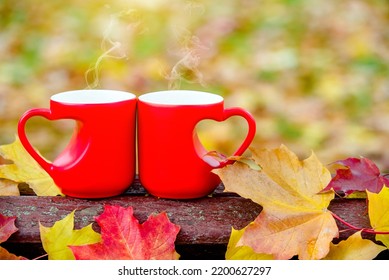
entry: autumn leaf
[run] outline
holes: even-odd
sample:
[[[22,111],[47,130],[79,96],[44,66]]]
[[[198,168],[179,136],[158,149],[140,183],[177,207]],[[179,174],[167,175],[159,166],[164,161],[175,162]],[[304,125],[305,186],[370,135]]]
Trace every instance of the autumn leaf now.
[[[39,196],[51,196],[62,195],[61,192],[52,179],[28,153],[24,148],[17,136],[16,140],[11,144],[0,146],[0,155],[14,163],[10,164],[6,164],[0,165],[0,178],[7,179],[19,183],[27,183],[34,192]]]
[[[16,217],[7,217],[0,214],[0,243],[2,243],[6,241],[10,236],[18,230],[15,225],[15,223]]]
[[[15,225],[15,223],[16,217],[7,217],[0,214],[0,243],[7,241],[10,236],[18,230]],[[0,248],[0,260],[22,260],[26,259],[26,258],[14,255],[14,254],[8,252],[5,248],[1,247]]]
[[[347,196],[356,191],[361,192],[368,190],[371,192],[377,193],[381,190],[384,185],[389,185],[389,179],[381,175],[378,167],[370,160],[366,158],[348,158],[348,159],[337,161],[336,164],[341,166],[336,170],[336,174],[327,187],[323,191],[331,190],[331,189],[337,192],[340,191],[344,192],[346,196]]]
[[[210,151],[208,152],[202,156],[202,161],[203,159],[206,163],[215,168],[217,167],[224,166],[228,161],[228,160],[227,156],[216,151]]]
[[[51,227],[46,227],[40,224],[40,232],[42,244],[44,249],[48,254],[49,260],[71,260],[75,258],[72,252],[69,248],[69,246],[74,245],[81,245],[95,243],[101,241],[101,236],[92,229],[92,224],[89,225],[79,230],[74,230],[74,215],[75,211],[73,211],[63,219],[57,222]]]
[[[348,237],[348,239],[342,241],[337,244],[331,243],[330,247],[330,251],[328,255],[323,259],[328,260],[369,260],[373,259],[381,252],[387,249],[386,247],[376,244],[372,241],[367,239],[363,239],[361,235],[361,231],[359,231]]]
[[[100,243],[83,246],[70,246],[77,260],[78,259],[87,259],[91,260],[100,259],[110,260],[127,259],[137,260],[160,259],[177,259],[180,257],[175,250],[174,243],[180,227],[170,222],[165,212],[157,215],[151,215],[146,222],[140,225],[138,221],[133,215],[133,211],[132,207],[125,208],[118,206],[114,206],[106,205],[102,214],[95,219],[101,228],[102,240]]]
[[[245,228],[241,230],[235,230],[233,227],[232,230],[229,241],[227,246],[226,257],[225,255],[226,260],[272,260],[274,259],[272,255],[270,254],[263,254],[254,252],[254,251],[251,247],[247,246],[237,246],[237,245],[243,234],[245,230]]]
[[[20,194],[18,186],[18,183],[17,183],[13,181],[4,179],[0,179],[0,196],[19,196]]]
[[[202,156],[202,159],[206,162],[211,166],[215,168],[223,167],[229,163],[235,162],[239,162],[247,164],[250,168],[257,170],[261,169],[260,168],[255,162],[253,159],[245,157],[246,156],[230,156],[228,157],[216,151],[210,151],[208,152]]]
[[[383,187],[381,191],[377,194],[369,191],[367,191],[368,203],[368,211],[371,227],[377,232],[389,232],[389,187]],[[385,246],[389,248],[389,234],[376,234],[376,240],[382,242]]]
[[[272,150],[266,149],[260,150],[252,149],[253,158],[262,169],[254,171],[245,164],[239,162],[214,171],[219,175],[225,186],[226,191],[234,192],[261,205],[263,209],[255,221],[246,228],[236,246],[249,246],[257,253],[271,254],[277,259],[288,259],[296,255],[301,259],[320,259],[327,255],[331,240],[338,235],[338,229],[335,221],[327,207],[334,197],[334,193],[318,193],[328,184],[331,179],[330,173],[313,154],[309,158],[302,161],[284,146]]]
[[[2,247],[0,247],[0,260],[27,260],[27,258],[20,256],[16,256],[16,255],[9,252],[4,248]]]

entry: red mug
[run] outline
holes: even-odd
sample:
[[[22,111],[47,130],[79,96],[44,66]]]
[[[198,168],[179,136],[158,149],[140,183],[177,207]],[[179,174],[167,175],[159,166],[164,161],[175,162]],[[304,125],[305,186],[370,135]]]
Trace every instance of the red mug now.
[[[206,92],[178,90],[147,93],[138,97],[138,166],[140,182],[150,194],[158,197],[176,199],[187,199],[203,197],[211,193],[220,182],[219,177],[211,172],[214,167],[207,163],[203,157],[208,153],[199,140],[195,128],[200,121],[207,119],[223,121],[233,116],[240,116],[246,119],[248,126],[248,134],[234,155],[241,155],[248,147],[255,136],[256,124],[251,114],[241,108],[224,108],[224,101],[221,96]]]
[[[118,195],[125,191],[132,184],[135,174],[135,140],[136,96],[130,93],[111,90],[78,90],[59,93],[52,96],[50,100],[50,109],[42,108],[31,109],[22,116],[18,124],[18,134],[21,142],[27,151],[53,179],[57,185],[65,195],[82,198],[100,198]],[[72,119],[77,122],[71,140],[64,150],[52,163],[43,158],[33,147],[26,136],[25,127],[27,120],[36,116],[44,117],[49,120]]]

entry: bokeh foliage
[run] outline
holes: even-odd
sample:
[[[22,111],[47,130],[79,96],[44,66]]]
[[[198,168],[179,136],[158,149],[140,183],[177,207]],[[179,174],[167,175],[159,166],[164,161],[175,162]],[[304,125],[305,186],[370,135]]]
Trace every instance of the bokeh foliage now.
[[[93,87],[126,90],[138,95],[151,91],[177,88],[209,91],[223,95],[227,106],[241,106],[253,113],[257,121],[258,132],[253,146],[273,147],[283,143],[298,154],[308,155],[312,149],[324,163],[351,156],[363,156],[376,160],[382,169],[389,169],[389,149],[385,149],[389,134],[389,2],[385,0],[234,0],[220,1],[190,0],[186,1],[172,0],[70,0],[66,1],[0,0],[0,144],[13,142],[17,121],[23,112],[33,107],[47,107],[50,95],[61,91]],[[224,125],[201,124],[201,136],[206,146],[228,154],[232,153],[245,133],[245,124],[234,118]],[[31,122],[31,139],[44,154],[57,154],[66,143],[73,124],[67,122],[56,124],[45,130],[39,128],[48,123]]]

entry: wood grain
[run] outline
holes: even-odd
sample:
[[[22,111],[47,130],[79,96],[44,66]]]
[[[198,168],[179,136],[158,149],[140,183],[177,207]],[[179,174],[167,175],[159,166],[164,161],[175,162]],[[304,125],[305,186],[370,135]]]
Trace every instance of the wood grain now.
[[[75,209],[75,230],[92,223],[95,230],[100,231],[94,218],[102,213],[105,204],[118,205],[125,207],[133,207],[135,216],[141,223],[145,221],[149,215],[164,212],[168,214],[170,220],[181,227],[180,233],[178,234],[176,244],[180,251],[183,258],[192,258],[207,259],[222,258],[231,232],[231,228],[240,229],[244,227],[256,218],[261,210],[261,206],[247,199],[242,198],[232,193],[224,193],[221,185],[211,197],[189,200],[176,200],[162,199],[147,195],[146,191],[138,184],[136,184],[121,196],[111,198],[90,200],[67,197],[44,197],[30,196],[0,197],[0,213],[6,216],[17,216],[16,226],[20,229],[8,239],[2,246],[16,250],[25,255],[26,251],[30,250],[36,255],[38,251],[42,251],[39,229],[39,223],[45,226],[51,226]],[[343,219],[357,227],[366,228],[370,227],[367,211],[366,200],[360,199],[339,199],[332,200],[329,209]],[[340,230],[339,238],[335,242],[345,239],[356,231],[349,231],[343,224],[338,223]],[[363,236],[374,241],[374,236],[366,234]]]

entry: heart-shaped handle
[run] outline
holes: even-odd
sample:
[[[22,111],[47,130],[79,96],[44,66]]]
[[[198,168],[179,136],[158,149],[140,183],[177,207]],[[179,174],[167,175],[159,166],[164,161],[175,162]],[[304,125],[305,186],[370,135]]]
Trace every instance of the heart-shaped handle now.
[[[247,111],[241,108],[237,107],[231,107],[233,108],[228,108],[224,109],[224,120],[225,120],[233,116],[240,116],[244,118],[247,122],[248,126],[248,131],[246,136],[243,142],[242,143],[234,153],[233,155],[235,156],[239,156],[243,154],[246,149],[248,148],[255,136],[256,132],[256,123],[254,117]]]
[[[36,116],[40,116],[52,121],[52,117],[50,109],[40,108],[35,108],[37,109],[33,109],[29,110],[23,114],[19,121],[18,126],[18,135],[20,140],[22,144],[26,150],[38,163],[46,172],[50,174],[50,172],[52,169],[52,164],[42,157],[34,148],[29,141],[26,135],[25,128],[26,122],[32,117]]]
[[[243,142],[233,154],[233,156],[241,156],[248,147],[254,138],[256,133],[256,123],[254,117],[250,113],[243,109],[238,107],[228,108],[224,109],[223,114],[217,121],[224,121],[231,117],[235,116],[239,116],[244,118],[247,122],[248,126],[248,131],[246,136]],[[208,152],[203,148],[201,144],[197,144],[202,148],[201,153],[203,155],[202,158],[207,164],[214,168],[219,168],[223,167],[228,164],[235,162],[233,160],[229,160],[226,156],[215,151]],[[200,143],[196,135],[195,143]]]

